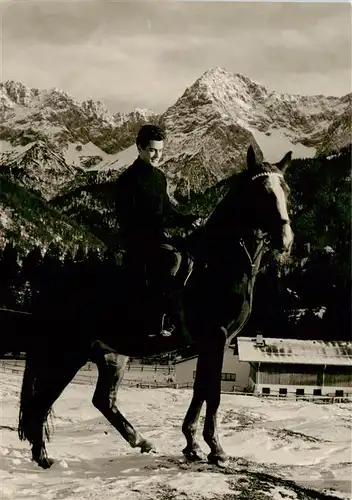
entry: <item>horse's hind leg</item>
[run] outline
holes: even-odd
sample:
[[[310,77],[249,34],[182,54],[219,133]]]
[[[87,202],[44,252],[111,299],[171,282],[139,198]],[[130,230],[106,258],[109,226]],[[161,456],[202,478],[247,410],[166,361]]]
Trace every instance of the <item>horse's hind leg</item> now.
[[[132,447],[140,447],[142,452],[146,452],[155,451],[153,444],[142,436],[127,420],[121,413],[116,406],[117,392],[123,377],[128,357],[100,349],[99,345],[95,345],[94,352],[94,360],[98,367],[99,375],[95,392],[93,398],[93,404],[115,428]]]
[[[193,389],[193,396],[182,426],[182,431],[186,439],[187,445],[182,451],[186,459],[190,461],[201,461],[205,459],[205,455],[200,446],[196,440],[196,436],[199,418],[200,413],[206,396],[206,393],[204,385],[204,381],[201,377],[202,367],[200,366],[202,362],[202,358],[200,355],[197,363],[196,376]]]
[[[195,391],[191,402],[183,423],[182,427],[182,431],[186,439],[187,445],[182,451],[186,459],[190,461],[201,461],[205,459],[205,455],[195,438],[197,430],[200,412],[204,401],[204,397],[199,392]]]
[[[28,439],[32,446],[32,458],[41,467],[45,469],[50,468],[55,461],[48,456],[45,444],[45,435],[49,440],[50,434],[47,419],[50,414],[52,406],[65,388],[72,380],[77,372],[84,363],[77,359],[66,359],[63,354],[56,366],[55,360],[51,360],[50,370],[41,370],[36,376],[34,389],[34,394],[25,399],[21,405],[19,430],[21,439]]]

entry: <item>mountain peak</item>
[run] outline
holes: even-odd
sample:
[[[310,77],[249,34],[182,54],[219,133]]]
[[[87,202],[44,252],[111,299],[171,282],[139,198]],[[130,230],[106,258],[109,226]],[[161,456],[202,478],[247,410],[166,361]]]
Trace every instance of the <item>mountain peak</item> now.
[[[0,85],[3,88],[9,91],[11,91],[11,89],[22,90],[30,90],[28,86],[27,86],[21,82],[13,80],[6,80],[5,82],[1,82]]]
[[[7,97],[15,103],[19,105],[28,105],[36,94],[35,89],[31,89],[22,83],[11,80],[8,80],[3,83],[0,83],[0,91],[3,97]]]
[[[257,85],[261,85],[259,83],[255,82],[248,77],[240,73],[235,73],[231,72],[225,68],[219,66],[206,70],[198,79],[206,82],[215,79],[225,79],[242,81],[248,83],[256,83]]]
[[[136,108],[130,112],[122,112],[124,113],[119,112],[115,113],[114,117],[116,121],[116,123],[121,125],[127,122],[134,122],[138,121],[147,122],[152,119],[158,116],[155,112],[147,108]]]
[[[247,102],[252,98],[261,99],[272,93],[266,89],[266,87],[244,75],[237,73],[232,73],[221,67],[215,67],[215,68],[205,71],[197,81],[194,84],[191,88],[195,90],[198,88],[202,88],[210,98],[217,100],[222,100],[229,95],[235,96],[240,100]]]
[[[205,79],[211,77],[221,76],[225,77],[228,76],[232,76],[232,73],[227,70],[227,69],[223,67],[217,66],[218,67],[211,68],[207,70],[201,75],[199,79]]]

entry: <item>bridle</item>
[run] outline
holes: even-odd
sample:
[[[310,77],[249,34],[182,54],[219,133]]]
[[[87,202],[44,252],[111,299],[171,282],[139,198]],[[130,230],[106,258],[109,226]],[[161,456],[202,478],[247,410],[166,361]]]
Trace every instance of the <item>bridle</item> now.
[[[252,270],[256,267],[256,259],[257,249],[252,259],[242,236],[239,241],[240,246],[244,249],[250,263]],[[268,177],[273,176],[278,177],[283,179],[284,177],[282,173],[278,172],[262,172],[251,177],[251,182],[261,177]],[[264,253],[266,249],[265,247],[269,248],[270,242],[270,238],[265,234],[256,240],[258,243],[257,248],[259,245],[263,253]],[[281,219],[281,225],[290,224],[290,219]]]
[[[263,177],[274,176],[282,178],[284,178],[283,174],[279,172],[265,172],[257,174],[251,178],[252,181],[256,179],[256,178]]]

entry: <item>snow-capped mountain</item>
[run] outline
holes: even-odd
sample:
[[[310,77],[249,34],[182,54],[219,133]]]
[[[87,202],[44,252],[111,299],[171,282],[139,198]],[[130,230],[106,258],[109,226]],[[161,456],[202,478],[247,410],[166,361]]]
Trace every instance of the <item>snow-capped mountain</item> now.
[[[351,122],[351,95],[343,97],[305,96],[282,94],[272,91],[242,75],[232,74],[220,68],[206,72],[160,117],[169,132],[165,167],[181,194],[186,195],[188,190],[201,191],[223,178],[242,168],[249,143],[261,151],[268,161],[277,161],[289,150],[293,151],[295,157],[313,157],[331,134],[329,128],[343,116],[346,124]],[[342,136],[335,126],[339,147],[351,142],[351,137],[347,133]]]
[[[75,177],[82,173],[82,169],[67,164],[62,154],[54,150],[44,142],[39,141],[29,144],[23,148],[22,152],[10,152],[2,154],[2,165],[1,170],[9,175],[13,179],[17,180],[23,185],[32,191],[41,195],[44,199],[49,200],[54,197],[73,181]]]
[[[9,141],[12,146],[22,145],[35,140],[44,138],[64,151],[73,143],[77,148],[90,142],[100,148],[103,152],[114,153],[130,146],[129,136],[136,131],[142,123],[155,119],[155,115],[152,111],[137,109],[129,113],[111,115],[100,101],[95,102],[91,100],[80,102],[59,89],[42,90],[30,89],[21,83],[10,81],[0,84],[0,139]]]
[[[352,140],[352,131],[351,108],[351,95],[349,95],[349,108],[340,114],[329,126],[325,134],[321,143],[317,149],[317,154],[330,154],[339,150],[346,145],[351,144]]]
[[[20,148],[3,153],[1,157],[0,172],[48,201],[80,187],[94,183],[98,184],[111,181],[117,178],[120,172],[116,169],[100,169],[100,170],[84,168],[75,164],[67,162],[63,154],[56,148],[44,141],[36,141]],[[96,157],[88,157],[92,160]]]

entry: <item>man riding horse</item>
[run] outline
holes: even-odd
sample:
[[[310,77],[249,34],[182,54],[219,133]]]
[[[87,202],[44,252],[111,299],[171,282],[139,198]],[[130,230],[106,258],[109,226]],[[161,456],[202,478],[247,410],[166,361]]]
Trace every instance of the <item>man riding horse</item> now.
[[[175,242],[166,236],[166,229],[173,227],[191,228],[198,216],[178,212],[171,202],[167,192],[166,176],[158,167],[162,154],[166,135],[163,129],[153,124],[146,124],[141,127],[136,138],[138,157],[121,175],[115,183],[115,197],[117,217],[119,222],[122,244],[126,253],[126,264],[136,281],[141,277],[145,279],[156,303],[161,299],[163,312],[167,311],[167,316],[163,315],[160,334],[164,336],[170,336],[175,329],[189,341],[189,336],[183,320],[182,305],[182,292],[186,276],[190,275],[192,262],[189,258],[183,259],[181,250],[177,248]],[[180,272],[182,262],[186,267],[185,272]]]
[[[187,461],[204,460],[204,454],[197,439],[197,428],[202,407],[206,403],[203,437],[210,450],[207,458],[210,463],[224,466],[228,460],[221,444],[217,427],[217,416],[221,398],[221,379],[224,350],[244,326],[251,312],[254,286],[264,255],[270,256],[271,250],[276,250],[281,258],[290,251],[293,241],[293,234],[288,213],[289,188],[284,178],[285,171],[291,161],[291,151],[280,161],[272,165],[258,158],[251,145],[247,153],[247,167],[232,179],[231,187],[204,223],[200,232],[194,230],[192,248],[198,248],[196,259],[206,253],[206,266],[197,266],[185,290],[183,302],[187,327],[196,344],[198,358],[191,401],[182,426],[187,445],[182,451]],[[134,295],[126,298],[126,282],[121,274],[121,279],[112,283],[114,295],[109,286],[93,287],[88,297],[91,317],[72,309],[70,322],[75,328],[63,329],[61,321],[52,321],[49,324],[40,317],[46,311],[40,310],[39,318],[34,318],[35,336],[29,335],[27,323],[21,327],[8,328],[16,339],[21,333],[27,355],[21,393],[18,429],[19,438],[32,444],[32,458],[42,468],[49,468],[54,463],[47,453],[46,440],[50,435],[47,421],[54,403],[82,366],[90,359],[97,365],[99,374],[92,401],[94,405],[133,448],[138,447],[144,453],[155,449],[152,443],[139,432],[124,416],[118,408],[117,394],[129,356],[141,356],[172,352],[180,343],[174,335],[161,341],[157,338],[135,343],[140,327],[143,333],[152,329]],[[161,219],[167,210],[165,179],[148,159],[159,155],[164,135],[150,136],[148,132],[147,139],[137,139],[141,157],[126,172],[119,184],[124,234],[137,260],[146,261],[152,251],[157,255],[175,253],[158,247],[164,243]],[[160,204],[152,210],[143,191],[145,187],[150,199]],[[137,210],[145,199],[146,212]],[[7,316],[1,315],[2,326]],[[134,316],[129,313],[129,307],[133,308]],[[150,244],[149,235],[155,235]]]

